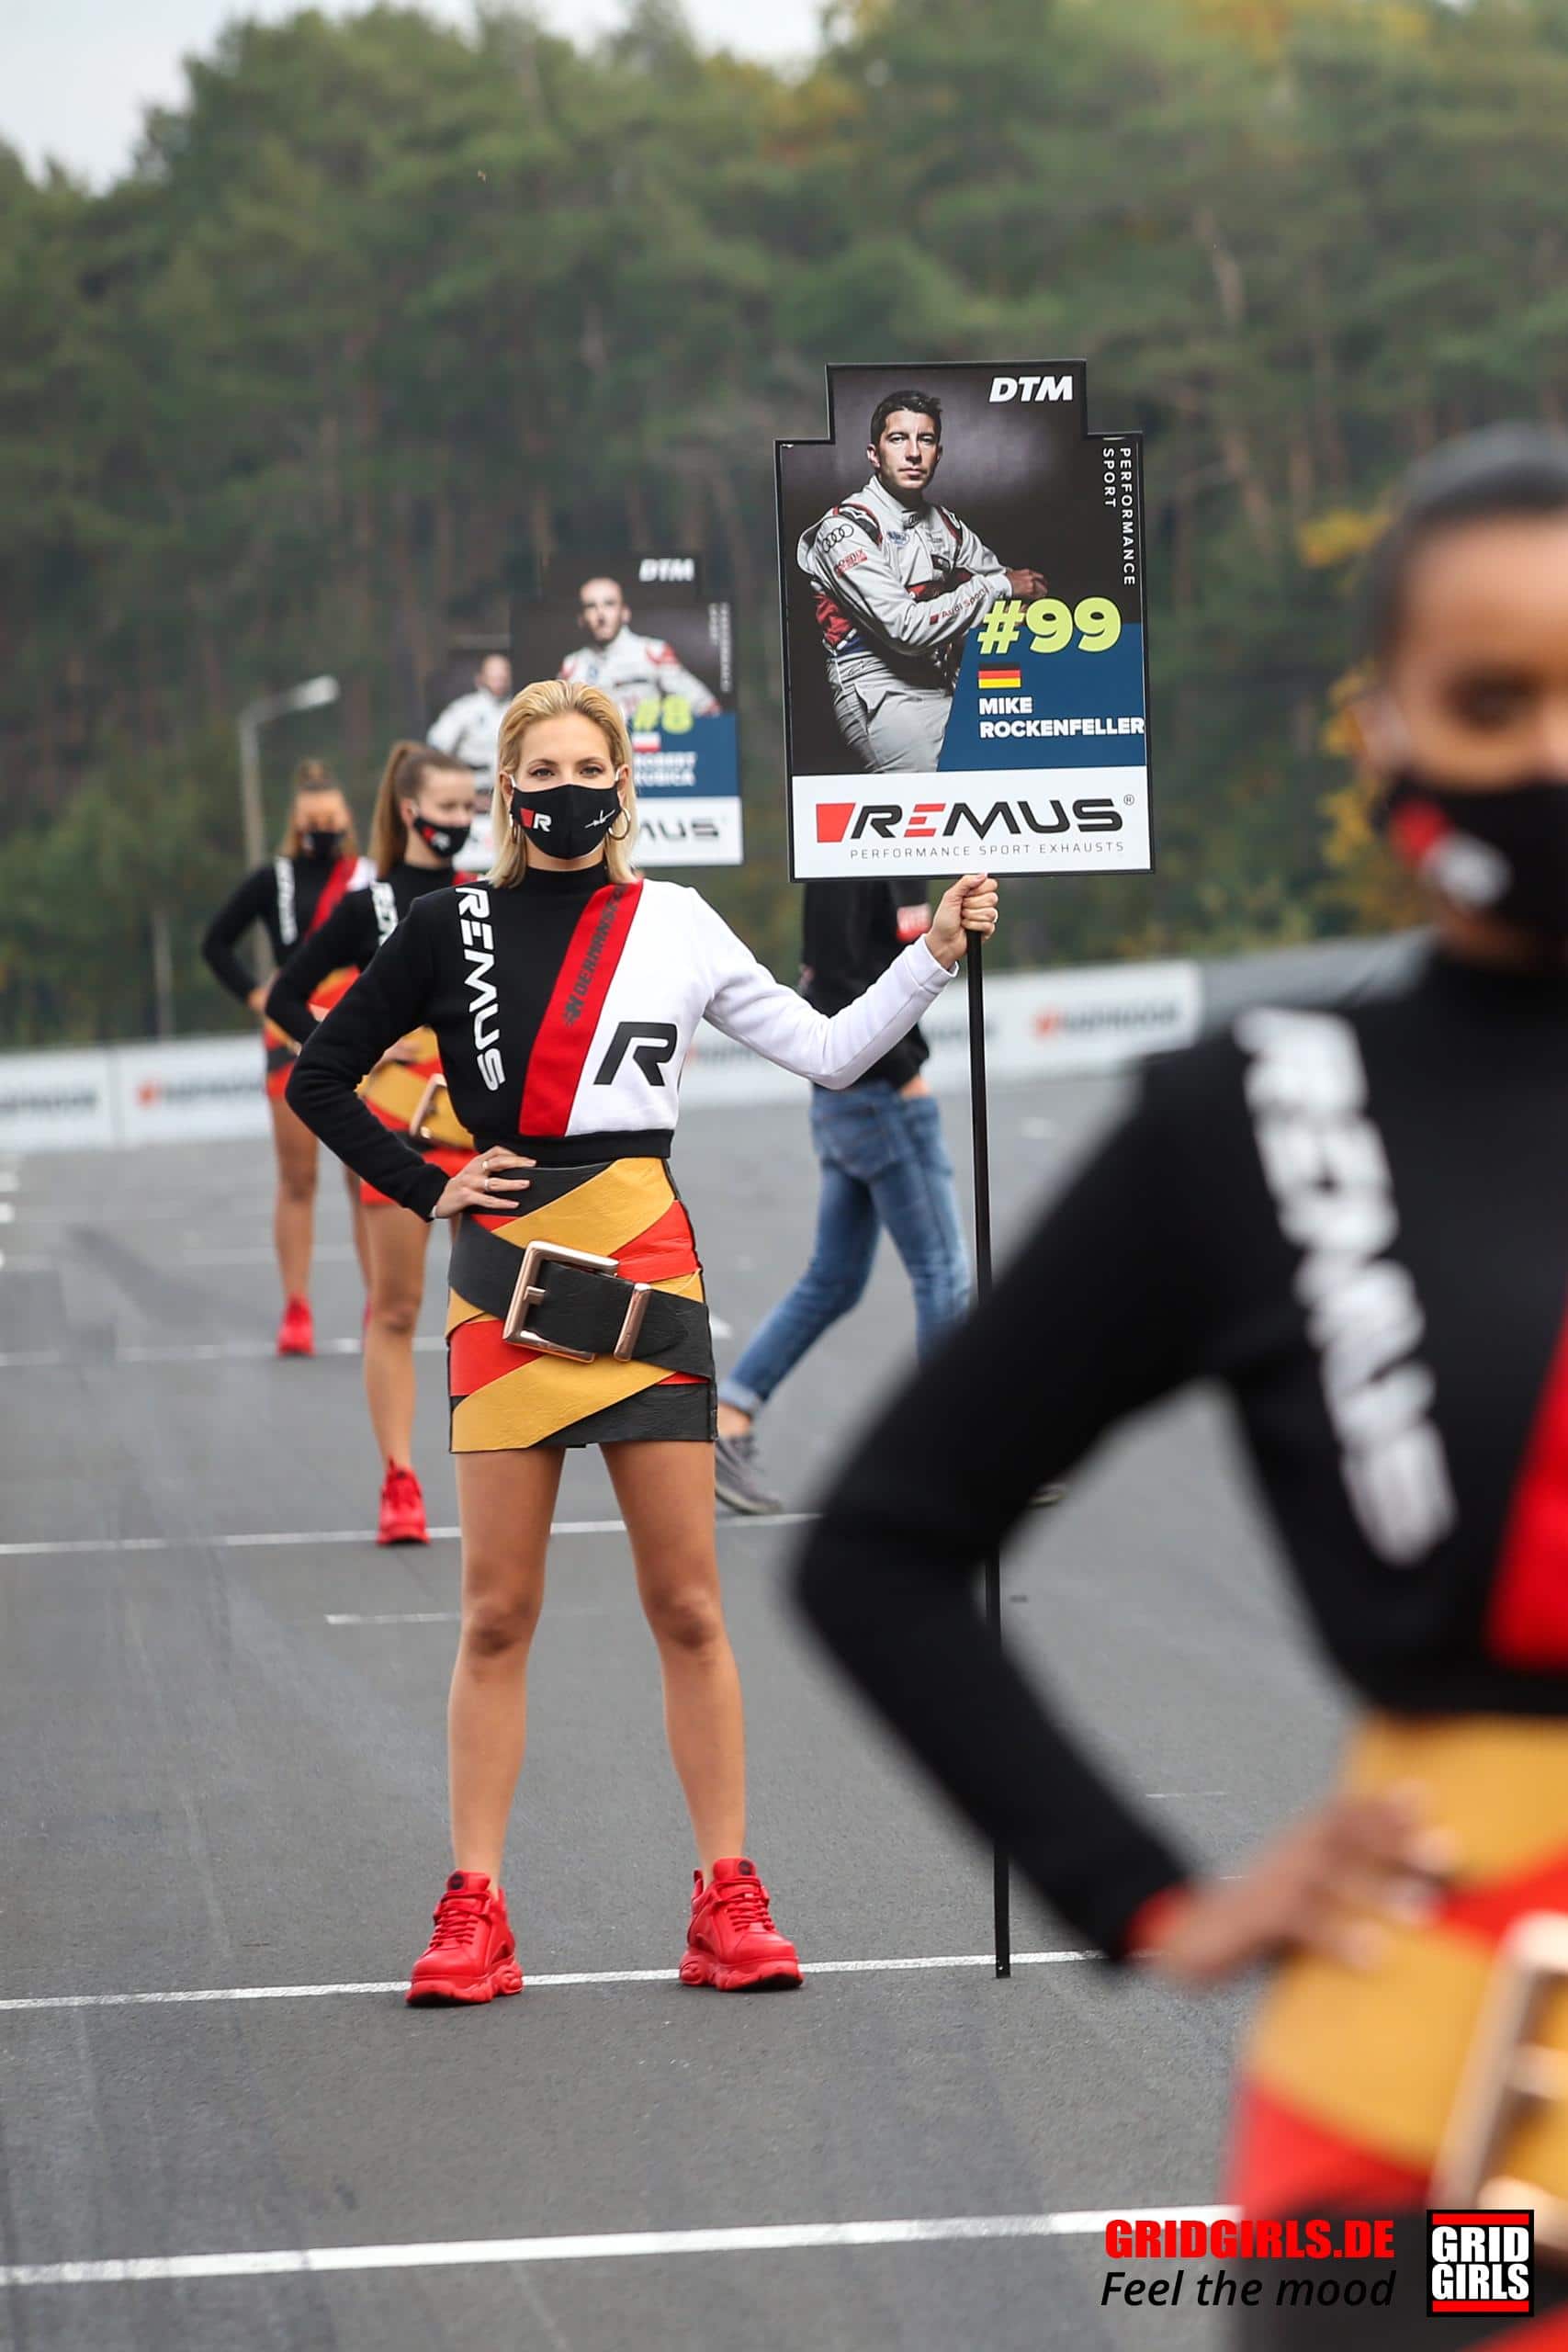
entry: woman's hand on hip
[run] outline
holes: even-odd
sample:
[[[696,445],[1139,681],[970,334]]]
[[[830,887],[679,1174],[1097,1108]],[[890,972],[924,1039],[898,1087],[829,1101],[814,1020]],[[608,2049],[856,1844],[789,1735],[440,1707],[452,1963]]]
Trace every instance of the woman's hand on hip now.
[[[998,919],[998,886],[993,878],[983,873],[968,875],[951,887],[939,900],[930,928],[923,936],[930,952],[948,968],[965,956],[969,933],[988,938],[996,930]]]
[[[1338,1795],[1272,1840],[1235,1880],[1211,1880],[1174,1894],[1159,1907],[1143,1959],[1158,1973],[1190,1988],[1202,1988],[1284,1952],[1307,1951],[1359,1970],[1376,1965],[1384,1942],[1378,1919],[1417,1925],[1433,1912],[1453,1858],[1448,1839],[1427,1826],[1419,1790],[1398,1790],[1381,1793]]]
[[[492,1147],[468,1161],[446,1184],[432,1213],[435,1218],[450,1218],[468,1211],[501,1215],[521,1206],[520,1193],[528,1188],[529,1179],[512,1171],[532,1168],[536,1162],[503,1148]]]

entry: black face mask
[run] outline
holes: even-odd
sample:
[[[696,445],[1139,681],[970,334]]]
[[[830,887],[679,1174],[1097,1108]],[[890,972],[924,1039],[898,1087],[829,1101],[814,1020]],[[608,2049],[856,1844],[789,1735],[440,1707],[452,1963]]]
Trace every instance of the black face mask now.
[[[344,836],[342,830],[311,829],[303,831],[299,835],[300,854],[309,862],[326,862],[333,860],[339,855]]]
[[[516,784],[511,788],[510,804],[513,823],[535,845],[552,857],[570,860],[584,857],[599,848],[621,810],[620,798],[613,783],[601,787],[568,783],[548,787],[534,795]]]
[[[1394,778],[1378,811],[1379,822],[1399,857],[1458,909],[1500,920],[1554,942],[1568,940],[1568,782],[1526,777],[1501,788],[1480,791],[1453,789],[1412,770]]]
[[[468,840],[472,830],[471,822],[441,824],[416,813],[410,819],[410,828],[435,855],[444,860],[451,860]]]

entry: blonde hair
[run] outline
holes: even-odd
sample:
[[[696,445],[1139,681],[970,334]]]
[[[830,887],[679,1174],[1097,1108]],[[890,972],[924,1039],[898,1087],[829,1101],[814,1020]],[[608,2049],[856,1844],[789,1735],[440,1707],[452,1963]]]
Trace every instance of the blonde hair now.
[[[492,804],[492,837],[502,845],[487,878],[501,888],[517,886],[527,863],[526,838],[513,821],[504,775],[516,778],[525,734],[537,722],[578,713],[596,725],[604,738],[613,766],[626,775],[619,792],[627,820],[624,835],[606,835],[605,856],[610,880],[622,885],[637,878],[632,856],[637,824],[632,747],[625,716],[614,699],[595,685],[551,679],[533,682],[514,695],[502,718],[498,743],[497,777]]]
[[[301,797],[313,793],[334,793],[344,803],[345,824],[342,855],[357,857],[358,844],[353,816],[340,783],[321,760],[309,757],[299,762],[293,775],[290,811],[276,854],[292,860],[300,854],[301,831],[299,821],[299,803]]]
[[[386,879],[405,856],[409,831],[400,805],[404,798],[417,799],[426,775],[434,773],[459,773],[467,776],[471,772],[454,756],[423,741],[404,738],[392,744],[382,773],[372,816],[369,854],[379,878]]]

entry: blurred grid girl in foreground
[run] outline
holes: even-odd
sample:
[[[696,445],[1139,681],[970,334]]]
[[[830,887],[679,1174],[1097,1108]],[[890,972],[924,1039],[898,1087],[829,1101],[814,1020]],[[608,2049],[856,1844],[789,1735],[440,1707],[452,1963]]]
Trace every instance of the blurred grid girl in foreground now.
[[[1390,843],[1429,891],[1437,936],[1426,968],[1405,994],[1346,1012],[1249,1011],[1225,1037],[1148,1067],[1134,1109],[1030,1239],[978,1314],[889,1408],[840,1475],[800,1570],[804,1605],[845,1665],[956,1802],[1105,1954],[1195,1988],[1278,1962],[1244,2063],[1227,2193],[1252,2215],[1403,2214],[1398,2309],[1257,2310],[1240,2320],[1247,2343],[1425,2344],[1425,2207],[1533,2205],[1538,2243],[1568,2256],[1568,2104],[1517,2096],[1531,2041],[1568,2053],[1568,2002],[1557,1995],[1568,1908],[1568,439],[1505,427],[1442,449],[1419,469],[1372,565],[1362,735]],[[1317,1636],[1363,1705],[1338,1793],[1284,1833],[1235,1881],[1201,1877],[1096,1769],[978,1622],[969,1568],[1014,1523],[1041,1476],[1064,1473],[1122,1419],[1198,1377],[1227,1386]],[[1541,2269],[1535,2320],[1508,2324],[1507,2343],[1563,2344],[1568,2269]],[[1444,2343],[1490,2346],[1504,2320],[1450,2318]],[[1512,1991],[1520,2031],[1490,2045],[1483,2010]]]
[[[629,736],[619,707],[596,686],[549,680],[516,696],[502,723],[494,826],[502,849],[488,880],[422,898],[302,1051],[289,1097],[308,1123],[367,1181],[424,1217],[456,1218],[448,1325],[452,1434],[463,1535],[463,1623],[448,1713],[454,1867],[410,1991],[412,2000],[475,2002],[522,1989],[500,1873],[511,1801],[523,1756],[527,1657],[543,1598],[547,1544],[566,1448],[601,1446],[630,1538],[639,1595],[660,1657],[669,1744],[690,1814],[698,1866],[682,1981],[728,1991],[798,1984],[800,1966],[745,1848],[744,1748],[739,1677],[723,1623],[715,1545],[713,1353],[692,1225],[667,1167],[682,1065],[700,1020],[818,1084],[847,1085],[912,1026],[958,967],[969,931],[994,928],[995,886],[976,875],[949,889],[931,923],[857,1000],[829,1018],[773,978],[696,890],[638,878],[630,862],[636,821]],[[354,1090],[392,1041],[426,1023],[435,1032],[455,1111],[477,1139],[478,1154],[450,1181],[369,1114]]]

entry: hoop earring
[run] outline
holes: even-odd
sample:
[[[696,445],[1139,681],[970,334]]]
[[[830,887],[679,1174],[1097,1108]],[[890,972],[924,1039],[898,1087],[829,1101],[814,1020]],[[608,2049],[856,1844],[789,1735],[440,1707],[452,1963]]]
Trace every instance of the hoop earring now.
[[[618,822],[621,830],[616,831],[616,823],[613,822],[608,831],[608,838],[618,842],[626,840],[629,835],[631,825],[629,813],[622,803]]]

